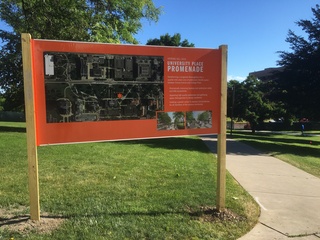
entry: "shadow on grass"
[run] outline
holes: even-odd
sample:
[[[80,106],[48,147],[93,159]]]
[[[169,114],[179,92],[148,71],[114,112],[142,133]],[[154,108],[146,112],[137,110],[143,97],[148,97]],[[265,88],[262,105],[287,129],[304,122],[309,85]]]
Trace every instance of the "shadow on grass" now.
[[[314,136],[306,135],[297,135],[293,136],[297,139],[287,138],[286,139],[285,135],[282,137],[278,137],[282,135],[276,135],[278,136],[277,138],[271,137],[275,135],[270,133],[261,133],[251,134],[247,133],[249,134],[234,134],[235,137],[240,139],[244,139],[248,137],[252,139],[254,139],[262,141],[269,141],[286,143],[291,144],[310,144],[310,141],[312,141],[312,144],[315,145],[320,145],[320,141],[316,141],[312,140],[312,137]]]
[[[19,132],[24,133],[26,132],[26,128],[24,127],[16,127],[4,126],[0,126],[0,132]]]
[[[27,215],[22,215],[20,216],[16,216],[9,218],[0,218],[0,227],[8,225],[11,225],[20,223],[28,221],[31,218]]]
[[[320,150],[315,148],[312,148],[304,146],[298,146],[294,145],[282,144],[277,142],[269,143],[261,142],[261,143],[254,141],[240,139],[242,140],[238,140],[243,143],[248,144],[269,154],[293,154],[299,156],[320,158]]]
[[[64,216],[58,215],[49,215],[41,216],[40,219],[62,219],[81,218],[95,217],[104,216],[120,217],[127,216],[150,216],[152,217],[165,215],[169,215],[182,214],[180,215],[190,214],[186,211],[158,211],[160,212],[154,211],[150,211],[148,212],[123,212],[109,213],[105,212],[90,214],[84,214],[86,215],[78,214],[68,214]],[[29,221],[30,219],[30,215],[19,215],[7,218],[0,218],[0,227],[4,226],[8,226],[18,224],[25,223]]]
[[[316,146],[320,145],[320,141],[315,141],[311,140],[306,136],[297,136],[296,139],[281,137],[274,138],[272,134],[249,134],[251,135],[243,134],[235,134],[234,137],[240,142],[247,144],[268,154],[293,154],[299,156],[304,156],[304,157],[308,156],[318,158],[320,158],[320,149]]]
[[[206,146],[203,143],[201,139],[194,137],[174,137],[170,138],[165,138],[149,139],[121,141],[117,142],[125,145],[129,145],[142,144],[151,148],[157,148],[177,150],[199,151],[205,153],[210,152]],[[27,128],[23,127],[1,126],[0,127],[0,132],[18,132],[25,133]]]
[[[147,216],[154,217],[166,215],[187,215],[193,218],[200,218],[206,215],[210,215],[216,219],[223,220],[231,220],[229,219],[224,219],[218,216],[218,214],[225,214],[232,211],[226,209],[222,212],[217,210],[215,206],[214,206],[209,209],[200,209],[194,210],[188,209],[190,210],[174,211],[153,211],[143,212],[139,211],[125,212],[104,212],[88,214],[68,214],[64,216],[60,215],[48,215],[40,216],[40,222],[42,218],[43,219],[61,219],[84,218],[88,218],[102,217],[100,216],[107,217],[112,217],[135,216]],[[7,218],[0,218],[0,227],[26,223],[31,220],[29,215],[25,214],[23,215],[19,215]],[[246,218],[242,216],[243,220]]]
[[[120,143],[127,145],[142,144],[146,146],[151,148],[155,148],[177,150],[197,151],[207,153],[211,151],[206,147],[206,146],[201,139],[194,137],[178,137],[174,138],[167,138],[153,139],[139,140],[127,141],[123,141]]]
[[[15,216],[8,218],[0,218],[0,227],[4,226],[17,225],[25,223],[27,223],[29,220],[34,221],[30,219],[30,215],[17,215],[19,216]],[[69,216],[63,216],[47,215],[45,216],[41,216],[40,219],[67,219],[71,217]]]

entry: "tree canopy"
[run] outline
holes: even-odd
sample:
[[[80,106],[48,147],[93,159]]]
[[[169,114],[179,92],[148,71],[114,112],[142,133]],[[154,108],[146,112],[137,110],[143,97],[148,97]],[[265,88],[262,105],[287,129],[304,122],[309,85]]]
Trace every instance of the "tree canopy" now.
[[[315,120],[320,120],[320,111],[317,110],[320,99],[319,88],[320,90],[320,9],[318,4],[316,7],[312,8],[313,18],[310,20],[301,20],[296,23],[305,32],[304,36],[297,35],[293,30],[289,30],[286,40],[290,45],[291,51],[280,51],[280,56],[279,65],[284,66],[284,71],[281,72],[278,77],[279,79],[274,83],[277,90],[275,94],[279,100],[285,104],[285,108],[293,115],[299,118],[307,117],[307,118]]]
[[[12,27],[13,31],[19,34],[23,32],[27,32],[31,34],[33,38],[87,41],[95,41],[111,43],[118,43],[122,42],[129,43],[138,43],[134,36],[142,27],[141,19],[145,18],[151,21],[157,21],[162,8],[156,8],[151,0],[60,0],[53,0],[49,1],[41,0],[0,0],[0,19]]]
[[[150,21],[157,21],[161,12],[161,8],[157,8],[151,0],[53,0],[49,1],[41,0],[0,0],[0,20],[5,22],[10,28],[9,32],[0,28],[0,38],[4,44],[0,50],[0,87],[6,100],[4,107],[5,110],[22,110],[24,105],[23,94],[22,69],[21,51],[20,34],[24,32],[30,33],[33,38],[99,42],[110,43],[138,43],[134,36],[142,27],[141,19],[146,19]]]
[[[189,43],[189,41],[187,39],[181,40],[181,34],[177,33],[172,36],[171,37],[168,33],[164,35],[159,36],[161,37],[159,38],[149,39],[146,44],[146,45],[150,45],[167,46],[173,46],[188,47],[192,47],[196,46],[192,43]]]
[[[277,63],[282,67],[273,75],[273,79],[269,81],[261,81],[250,76],[243,82],[232,80],[228,83],[229,92],[228,97],[228,116],[232,116],[249,122],[253,131],[255,130],[256,126],[260,124],[265,120],[270,118],[283,120],[286,128],[294,120],[306,118],[310,120],[320,121],[320,111],[318,111],[318,105],[320,101],[320,96],[319,92],[320,86],[320,8],[317,4],[312,10],[313,18],[310,20],[301,20],[296,23],[303,31],[304,35],[299,35],[291,30],[289,30],[286,40],[290,45],[290,51],[279,51],[280,59]]]
[[[232,115],[240,120],[244,120],[248,121],[253,132],[257,129],[258,125],[263,123],[263,121],[272,117],[276,114],[277,108],[276,104],[268,100],[266,96],[266,93],[262,91],[264,83],[260,81],[260,80],[253,76],[249,75],[243,82],[239,82],[235,80],[231,80],[228,84],[228,88],[230,89],[228,96],[228,116],[231,116],[231,112],[232,110]]]
[[[165,112],[161,112],[159,113],[158,114],[158,121],[162,124],[166,125],[170,125],[172,121],[172,120],[169,115],[169,114]]]

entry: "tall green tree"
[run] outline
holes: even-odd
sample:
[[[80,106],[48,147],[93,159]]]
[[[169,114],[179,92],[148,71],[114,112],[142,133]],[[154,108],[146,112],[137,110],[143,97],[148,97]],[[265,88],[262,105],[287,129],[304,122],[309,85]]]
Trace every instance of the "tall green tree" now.
[[[159,113],[158,114],[158,119],[159,123],[166,125],[170,125],[172,121],[172,120],[167,112],[161,112]]]
[[[174,122],[175,124],[180,122],[184,122],[184,113],[182,112],[174,112],[173,114]]]
[[[206,111],[202,112],[202,113],[198,115],[198,120],[201,121],[209,121],[210,119],[210,113],[207,111]]]
[[[24,32],[30,33],[33,38],[85,41],[112,43],[138,43],[134,36],[142,27],[141,19],[146,19],[150,21],[157,21],[161,12],[161,8],[157,8],[151,0],[58,0],[0,0],[0,20],[4,22],[11,27],[9,31],[0,28],[0,38],[4,44],[0,50],[0,86],[3,91],[6,102],[3,107],[7,110],[19,110],[23,109],[23,93],[21,51],[20,34]]]
[[[168,33],[164,35],[159,36],[161,37],[159,38],[149,39],[146,44],[146,45],[150,45],[167,46],[173,46],[188,47],[192,47],[196,46],[192,43],[189,43],[189,41],[185,39],[183,40],[181,40],[181,34],[177,33],[172,36],[171,37]]]
[[[240,101],[236,100],[240,98],[236,96],[241,92],[241,82],[240,82],[236,80],[230,80],[229,82],[228,80],[228,84],[227,89],[228,87],[227,96],[227,116],[231,118],[236,118],[240,115],[239,112],[239,108],[240,110],[238,103]]]
[[[281,60],[277,63],[284,67],[284,71],[279,74],[279,80],[275,82],[275,84],[277,91],[275,92],[279,101],[283,102],[289,114],[296,116],[298,118],[306,117],[315,120],[320,120],[320,112],[318,108],[320,97],[319,91],[320,87],[320,9],[318,4],[312,10],[313,18],[310,20],[301,20],[296,23],[305,33],[304,37],[297,34],[291,30],[289,30],[286,40],[290,45],[291,51],[279,51]]]
[[[5,101],[5,99],[1,97],[0,98],[0,111],[3,111],[3,105]]]
[[[259,124],[262,124],[264,120],[268,119],[274,116],[274,112],[276,107],[275,104],[267,99],[265,94],[262,90],[263,83],[255,77],[250,75],[243,82],[233,81],[228,85],[236,88],[234,96],[233,112],[234,116],[239,119],[244,120],[249,122],[253,133],[255,132]],[[229,100],[233,98],[229,93],[228,100],[228,110],[229,108],[228,116],[230,116],[230,111],[232,102]]]
[[[174,125],[176,129],[183,129],[185,128],[185,124],[184,113],[182,112],[174,112],[173,115],[174,121]]]

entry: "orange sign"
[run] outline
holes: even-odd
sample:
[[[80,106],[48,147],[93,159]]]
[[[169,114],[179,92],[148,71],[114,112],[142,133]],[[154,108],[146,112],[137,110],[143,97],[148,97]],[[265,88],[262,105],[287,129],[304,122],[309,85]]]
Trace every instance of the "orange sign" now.
[[[108,44],[44,40],[31,40],[32,44],[33,62],[37,141],[37,145],[114,140],[148,138],[187,135],[211,134],[220,132],[220,101],[222,54],[221,49],[208,49]]]

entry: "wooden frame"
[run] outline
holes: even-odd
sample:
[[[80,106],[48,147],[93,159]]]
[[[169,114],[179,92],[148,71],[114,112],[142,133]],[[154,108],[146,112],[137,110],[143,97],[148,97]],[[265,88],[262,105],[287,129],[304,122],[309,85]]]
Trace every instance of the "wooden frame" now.
[[[25,102],[27,137],[28,168],[29,184],[30,206],[30,216],[31,220],[40,220],[40,207],[39,186],[38,165],[37,146],[39,145],[37,140],[37,118],[36,109],[38,105],[35,101],[35,89],[38,90],[37,94],[42,94],[45,94],[39,90],[39,81],[36,87],[35,84],[35,76],[38,71],[43,71],[43,65],[39,64],[39,58],[33,56],[34,48],[40,47],[36,43],[50,44],[52,42],[44,40],[44,41],[39,40],[35,41],[31,40],[31,35],[27,33],[23,33],[21,36],[24,84]],[[217,83],[220,87],[220,91],[221,96],[216,96],[215,101],[211,101],[211,105],[214,102],[218,105],[220,102],[220,106],[215,105],[215,109],[220,109],[220,115],[218,133],[218,152],[217,191],[217,209],[220,211],[224,210],[225,206],[226,176],[226,118],[227,80],[227,46],[222,44],[217,52],[216,58],[216,62],[210,64],[217,64],[217,70],[215,74],[221,77],[221,83]],[[185,131],[184,135],[193,135],[186,131]],[[179,52],[184,50],[179,48]],[[220,75],[217,73],[221,70]],[[136,47],[130,46],[132,49]],[[34,68],[37,71],[33,72]],[[213,78],[218,80],[218,77]],[[220,64],[221,69],[218,68]]]
[[[40,220],[39,188],[38,167],[37,147],[35,118],[35,103],[34,96],[33,69],[32,52],[31,35],[26,33],[21,34],[22,50],[23,69],[24,83],[25,105],[26,120],[27,138],[28,169],[29,183],[30,207],[30,216],[31,220]]]
[[[225,208],[226,183],[226,127],[227,105],[227,46],[223,44],[220,48],[222,52],[221,78],[221,101],[220,124],[220,134],[218,134],[218,151],[217,156],[218,154],[217,179],[217,209],[222,212]]]

